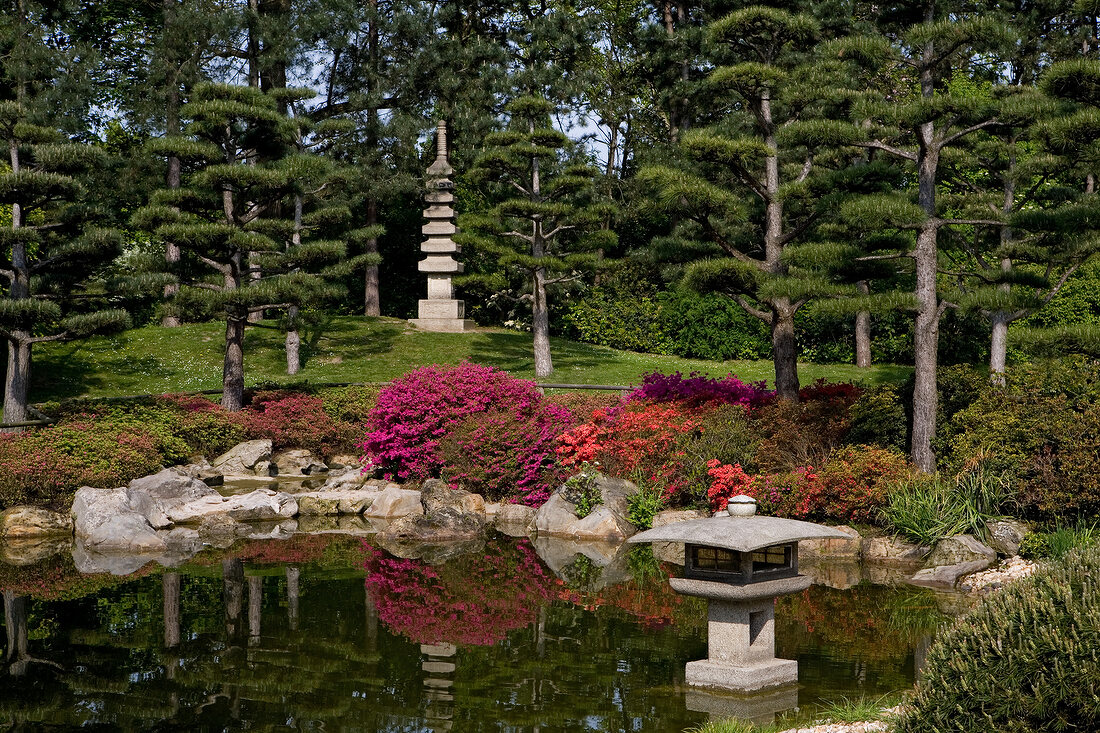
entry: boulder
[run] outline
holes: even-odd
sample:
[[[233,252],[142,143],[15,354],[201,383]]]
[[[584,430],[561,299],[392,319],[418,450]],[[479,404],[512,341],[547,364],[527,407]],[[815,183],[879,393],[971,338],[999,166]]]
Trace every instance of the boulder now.
[[[372,480],[369,475],[362,472],[357,469],[332,469],[319,491],[336,490],[342,490],[352,488],[368,488],[378,491],[382,490],[390,482]]]
[[[848,535],[848,539],[835,538],[804,540],[800,541],[798,548],[799,557],[816,558],[841,558],[855,560],[860,557],[863,539],[857,530],[845,525],[841,525],[832,528]]]
[[[1007,519],[989,523],[987,527],[990,537],[989,546],[1001,555],[1012,557],[1016,555],[1023,540],[1030,531],[1029,527],[1023,522],[1012,519]]]
[[[426,515],[431,516],[447,508],[459,514],[468,515],[475,515],[484,520],[485,512],[485,502],[483,496],[460,489],[453,489],[445,482],[439,479],[428,479],[423,484],[421,490],[421,501]]]
[[[597,474],[594,479],[602,500],[586,517],[578,518],[575,513],[575,504],[566,498],[571,488],[566,484],[554,492],[550,499],[537,510],[535,520],[537,532],[542,535],[588,540],[622,540],[632,535],[637,531],[627,518],[628,509],[627,498],[638,491],[637,487],[629,481]]]
[[[351,468],[360,469],[362,466],[361,456],[352,454],[335,454],[325,462],[330,470]]]
[[[253,465],[252,474],[261,477],[273,477],[278,475],[278,468],[274,463],[268,460],[262,460]]]
[[[7,540],[53,536],[71,536],[73,532],[73,522],[71,516],[35,507],[25,506],[13,506],[0,513],[0,538]]]
[[[535,521],[536,509],[522,504],[503,503],[495,506],[496,511],[492,515],[492,520],[494,527],[504,534],[515,537],[528,536],[535,533],[536,529]]]
[[[87,550],[96,552],[146,554],[163,552],[166,548],[165,540],[158,534],[145,517],[130,506],[126,488],[102,489],[83,487],[76,492],[71,511],[76,537]]]
[[[949,565],[942,565],[923,569],[914,574],[909,580],[911,584],[937,588],[954,588],[961,577],[986,569],[991,564],[992,560],[975,560]]]
[[[241,475],[252,474],[257,463],[269,460],[272,450],[272,441],[268,439],[247,441],[238,445],[213,460],[212,466],[223,474],[232,475]]]
[[[366,489],[347,489],[299,493],[294,495],[298,503],[298,510],[300,516],[355,515],[362,514],[374,501],[378,497],[380,492]]]
[[[293,449],[280,452],[271,459],[277,470],[277,475],[313,475],[326,472],[330,469],[326,464],[307,450],[301,449]]]
[[[654,515],[652,523],[653,528],[664,526],[680,522],[706,518],[711,514],[705,510],[665,510]],[[673,542],[656,542],[651,544],[652,550],[656,558],[662,562],[666,562],[683,565],[685,560],[683,543]]]
[[[484,522],[478,516],[460,512],[451,506],[437,510],[430,515],[407,515],[393,522],[379,533],[387,540],[406,543],[430,544],[448,542],[468,542],[479,537],[484,527]]]
[[[169,520],[174,523],[199,523],[204,517],[214,514],[225,514],[238,521],[259,521],[289,519],[294,517],[298,512],[298,503],[292,495],[268,489],[257,489],[252,492],[225,497],[218,495],[208,495],[170,509],[166,512]]]
[[[385,528],[385,520],[370,519],[357,515],[300,515],[298,519],[299,532],[314,534],[336,533],[359,536],[372,535]]]
[[[369,517],[388,518],[397,518],[409,515],[422,515],[424,511],[421,500],[421,495],[419,491],[403,489],[395,484],[390,484],[379,493],[370,506],[365,510],[364,514]]]
[[[224,484],[224,475],[215,469],[204,459],[198,462],[170,468],[181,475],[201,480],[209,486],[220,486]]]
[[[187,503],[209,496],[220,496],[218,492],[199,479],[172,469],[165,469],[157,473],[131,481],[126,490],[129,503],[134,510],[143,515],[153,528],[160,529],[170,527],[173,523],[167,516],[169,511]]]
[[[940,540],[936,545],[924,564],[926,568],[942,566],[953,566],[965,563],[984,562],[986,567],[996,561],[996,552],[970,535],[957,535]]]
[[[862,557],[865,562],[879,563],[889,565],[907,565],[920,564],[929,552],[930,548],[906,542],[896,537],[886,536],[882,537],[869,537],[864,539],[862,543]]]

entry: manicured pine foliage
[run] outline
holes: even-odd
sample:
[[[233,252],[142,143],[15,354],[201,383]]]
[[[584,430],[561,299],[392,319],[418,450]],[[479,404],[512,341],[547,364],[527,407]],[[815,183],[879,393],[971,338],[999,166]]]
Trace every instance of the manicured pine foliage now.
[[[281,206],[324,173],[325,162],[295,152],[304,121],[278,113],[279,95],[299,99],[311,93],[285,89],[277,94],[266,94],[252,87],[208,84],[196,87],[191,100],[180,112],[190,120],[187,139],[166,138],[155,143],[157,151],[174,153],[192,165],[184,185],[178,189],[161,189],[134,218],[134,224],[161,240],[176,242],[186,257],[179,276],[185,285],[178,298],[210,312],[223,312],[226,323],[222,405],[233,412],[242,408],[244,383],[244,333],[250,314],[268,309],[287,309],[317,302],[327,294],[324,280],[315,273],[320,265],[340,259],[344,253],[343,243],[327,241],[301,241],[302,220],[281,217]]]
[[[9,152],[8,168],[0,173],[0,203],[11,206],[11,225],[0,230],[0,276],[5,288],[0,304],[0,333],[7,343],[7,369],[4,386],[3,423],[18,423],[28,420],[28,393],[33,345],[45,342],[69,340],[128,327],[131,319],[124,309],[114,308],[100,285],[97,289],[94,276],[121,251],[121,236],[117,231],[99,226],[99,216],[78,178],[105,160],[104,151],[89,145],[73,143],[55,129],[35,123],[24,103],[0,100],[0,136]]]
[[[788,249],[808,240],[848,185],[839,175],[849,166],[850,158],[837,154],[838,146],[851,142],[853,134],[841,120],[846,116],[847,65],[813,51],[821,35],[819,22],[810,15],[758,5],[735,11],[708,28],[720,64],[708,81],[727,116],[720,125],[685,132],[681,139],[682,166],[650,166],[639,175],[656,191],[661,205],[691,221],[681,236],[717,245],[714,256],[691,263],[684,281],[699,292],[719,292],[729,297],[770,328],[776,392],[781,399],[798,400],[798,384],[795,315],[810,299],[836,293],[837,288],[822,278],[790,265]],[[875,169],[865,166],[858,173],[876,173]]]
[[[513,100],[507,107],[511,118],[509,129],[486,136],[487,150],[478,158],[472,175],[499,186],[502,195],[511,195],[483,214],[462,217],[460,242],[494,258],[505,271],[485,276],[470,275],[459,282],[467,283],[480,281],[498,291],[506,290],[508,278],[519,277],[531,307],[535,376],[546,377],[553,371],[549,340],[549,301],[555,285],[579,279],[596,265],[596,251],[614,245],[616,234],[599,226],[609,211],[596,197],[593,180],[597,172],[571,155],[569,139],[551,125],[552,103],[532,95]]]

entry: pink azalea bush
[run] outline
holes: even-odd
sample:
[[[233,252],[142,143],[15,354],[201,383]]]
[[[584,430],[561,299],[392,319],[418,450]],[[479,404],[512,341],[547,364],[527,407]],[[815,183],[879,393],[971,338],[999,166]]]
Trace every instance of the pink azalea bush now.
[[[465,362],[456,366],[434,365],[413,370],[382,390],[370,415],[367,435],[360,444],[366,464],[382,467],[389,475],[409,479],[421,479],[442,474],[446,464],[440,448],[441,442],[461,427],[469,418],[491,412],[495,415],[482,431],[471,430],[467,437],[471,444],[476,443],[490,453],[495,451],[484,438],[509,420],[530,426],[529,443],[523,446],[514,440],[515,450],[526,451],[527,455],[517,459],[529,488],[535,471],[553,454],[553,437],[570,426],[569,412],[545,400],[531,381],[516,379],[497,369]]]
[[[764,381],[745,383],[731,373],[722,379],[710,378],[693,371],[686,378],[680,371],[669,374],[654,372],[644,375],[642,385],[629,394],[629,399],[646,401],[653,403],[674,402],[689,406],[698,406],[704,404],[734,404],[749,408],[757,407],[773,400],[775,392],[766,389]]]

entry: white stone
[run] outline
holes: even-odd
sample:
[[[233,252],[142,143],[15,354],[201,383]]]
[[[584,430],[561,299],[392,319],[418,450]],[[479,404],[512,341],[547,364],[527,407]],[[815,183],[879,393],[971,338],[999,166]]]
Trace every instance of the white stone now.
[[[410,319],[408,323],[424,331],[435,332],[459,333],[472,331],[476,328],[476,324],[473,320],[467,319]]]
[[[272,449],[272,441],[267,439],[244,442],[236,446],[229,451],[214,459],[212,466],[223,474],[234,475],[243,475],[252,473],[256,463],[270,458]]]
[[[87,549],[99,552],[160,553],[166,549],[165,541],[154,529],[144,516],[130,507],[126,488],[106,489],[83,487],[76,492],[71,511],[75,529],[75,535]]]
[[[162,529],[170,527],[173,523],[168,516],[169,510],[204,497],[211,496],[220,497],[217,491],[198,479],[171,469],[165,469],[155,474],[130,481],[126,491],[130,506],[145,517],[153,528]]]
[[[402,489],[392,484],[377,495],[370,507],[365,510],[364,514],[369,517],[396,518],[412,515],[422,515],[424,512],[419,491]]]
[[[219,495],[207,496],[172,509],[167,512],[169,520],[175,523],[197,523],[207,516],[215,514],[224,514],[237,521],[261,521],[293,518],[298,512],[297,502],[292,495],[267,489],[258,489],[249,493],[225,497]]]
[[[458,300],[420,300],[418,306],[418,319],[460,319],[464,318],[464,301]]]
[[[453,283],[450,277],[427,277],[427,298],[430,300],[450,300],[454,299],[454,290]]]
[[[277,475],[312,475],[328,471],[328,466],[309,451],[304,449],[292,449],[279,452],[272,459],[272,463],[277,467]]]

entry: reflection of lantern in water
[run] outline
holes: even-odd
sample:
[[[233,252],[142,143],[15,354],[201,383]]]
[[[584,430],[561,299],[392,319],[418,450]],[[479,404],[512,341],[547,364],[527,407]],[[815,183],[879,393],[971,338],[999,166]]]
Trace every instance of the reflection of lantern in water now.
[[[691,685],[748,692],[797,681],[797,662],[774,657],[774,600],[779,596],[800,591],[811,585],[811,578],[797,574],[797,542],[804,539],[848,537],[841,532],[821,525],[773,517],[755,516],[755,499],[741,495],[730,500],[728,516],[717,516],[667,525],[636,534],[628,542],[676,542],[685,544],[685,577],[669,579],[673,589],[680,593],[708,599],[708,658],[686,664],[686,681]]]

